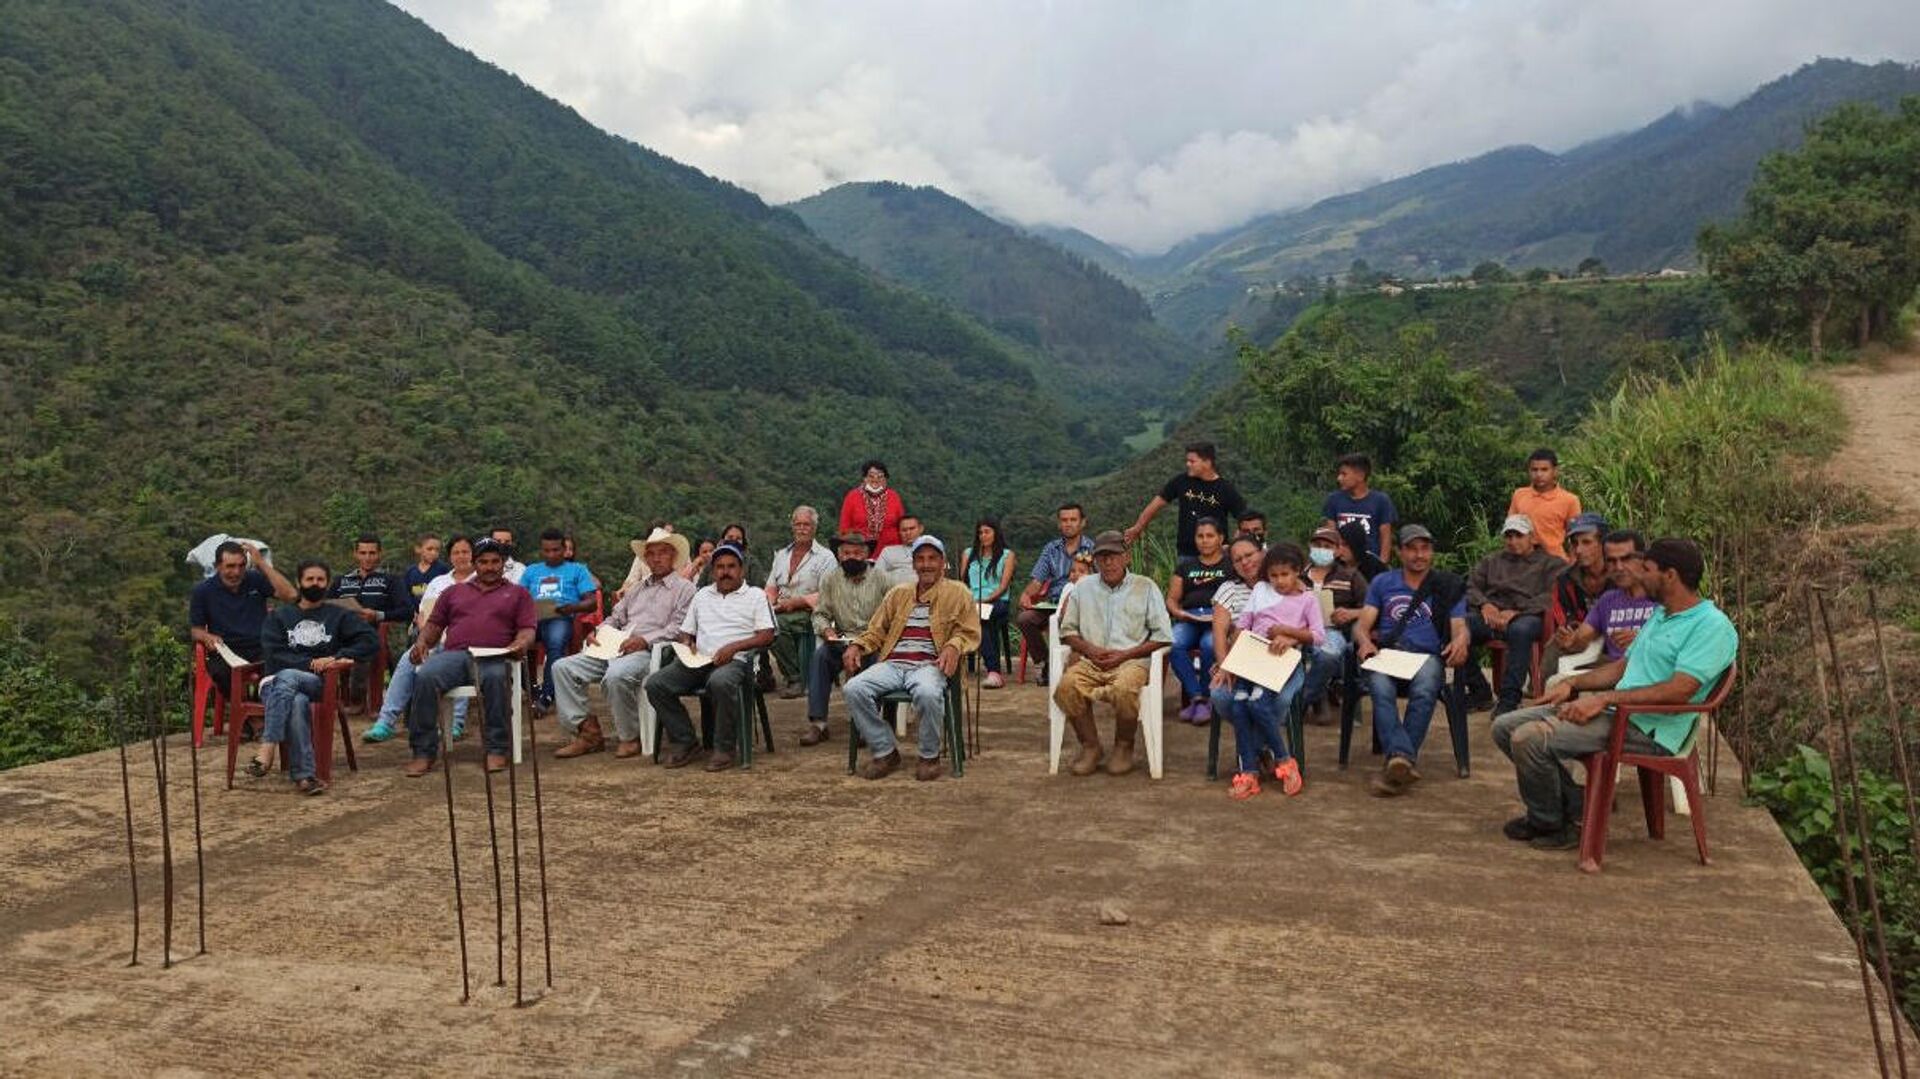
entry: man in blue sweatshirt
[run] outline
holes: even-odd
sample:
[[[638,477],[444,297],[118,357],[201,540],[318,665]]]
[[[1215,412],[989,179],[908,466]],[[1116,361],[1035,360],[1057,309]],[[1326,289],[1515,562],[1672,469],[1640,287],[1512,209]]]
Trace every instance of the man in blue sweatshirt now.
[[[324,563],[310,560],[300,564],[296,574],[298,603],[276,607],[268,616],[260,634],[266,677],[262,690],[266,727],[247,774],[264,777],[270,767],[273,747],[284,743],[289,776],[301,794],[320,795],[327,789],[315,775],[315,749],[311,739],[310,708],[322,691],[322,674],[336,668],[345,668],[376,653],[379,644],[370,623],[346,608],[325,603],[332,574]]]

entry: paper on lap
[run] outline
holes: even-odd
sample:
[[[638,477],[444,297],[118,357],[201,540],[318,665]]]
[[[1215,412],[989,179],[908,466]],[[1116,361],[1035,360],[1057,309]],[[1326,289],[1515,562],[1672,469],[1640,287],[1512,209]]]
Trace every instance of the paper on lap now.
[[[1361,665],[1362,669],[1370,672],[1381,673],[1400,680],[1409,680],[1416,676],[1431,656],[1427,654],[1397,649],[1381,649]]]
[[[494,658],[505,656],[512,650],[508,647],[472,647],[467,650],[470,656],[477,659]]]
[[[1283,689],[1301,662],[1301,649],[1296,646],[1277,656],[1269,651],[1270,640],[1250,632],[1242,632],[1236,639],[1222,665],[1227,672],[1276,692]]]
[[[711,665],[713,661],[711,656],[703,655],[697,652],[694,647],[683,643],[677,642],[672,646],[679,663],[683,666],[690,668],[699,668]]]
[[[221,641],[216,647],[216,651],[220,658],[231,668],[238,668],[251,665],[253,661],[247,660],[231,649],[225,642]]]
[[[609,661],[620,657],[622,646],[630,634],[619,629],[603,625],[598,628],[591,639],[582,650],[585,655],[594,658]]]
[[[991,620],[992,614],[993,604],[988,602],[980,602],[979,609],[980,618],[984,621]]]

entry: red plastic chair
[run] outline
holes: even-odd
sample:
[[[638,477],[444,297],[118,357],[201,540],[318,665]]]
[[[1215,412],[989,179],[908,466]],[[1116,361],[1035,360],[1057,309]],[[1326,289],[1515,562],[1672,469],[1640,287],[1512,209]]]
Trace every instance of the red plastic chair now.
[[[384,703],[384,685],[387,671],[393,666],[388,636],[389,630],[405,623],[394,623],[382,622],[376,626],[376,636],[379,646],[369,665],[366,692],[366,707],[370,715],[378,715]]]
[[[1528,696],[1537,698],[1544,691],[1544,680],[1542,668],[1543,644],[1536,641],[1531,650]],[[1504,641],[1497,639],[1485,641],[1485,646],[1489,651],[1492,663],[1492,683],[1496,688],[1502,685],[1508,649]]]
[[[246,689],[250,686],[257,687],[262,678],[262,666],[255,662],[233,670],[227,697],[226,735],[227,741],[227,785],[231,789],[233,772],[242,740],[245,722],[252,718],[264,719],[264,705],[257,699],[247,700]]]
[[[1664,839],[1666,776],[1680,779],[1688,804],[1700,864],[1709,864],[1697,746],[1713,716],[1728,696],[1735,680],[1735,667],[1731,663],[1703,702],[1668,705],[1617,705],[1607,750],[1583,758],[1588,777],[1579,863],[1581,871],[1595,874],[1601,871],[1619,768],[1636,767],[1649,838]],[[1629,716],[1635,715],[1700,713],[1682,750],[1670,756],[1628,753],[1623,750]]]
[[[571,640],[566,654],[571,655],[580,651],[589,635],[605,618],[604,592],[597,590],[581,598],[593,598],[595,605],[593,611],[572,615]],[[544,645],[537,638],[528,653],[528,685],[533,684],[540,672],[544,672],[546,659]]]
[[[207,713],[215,696],[213,681],[206,668],[206,652],[204,646],[196,642],[193,648],[192,729],[194,748],[199,749],[204,743],[204,729]],[[220,725],[219,717],[215,717],[216,730]]]
[[[332,784],[333,736],[337,727],[344,746],[350,771],[357,772],[357,757],[342,701],[341,669],[334,669],[322,674],[322,695],[311,703],[310,734],[314,748],[316,777],[324,784]],[[230,720],[226,779],[227,789],[232,790],[240,740],[240,717],[236,715]],[[250,713],[264,716],[264,706],[256,702],[249,702]],[[286,766],[286,753],[279,751],[279,766],[283,771]]]

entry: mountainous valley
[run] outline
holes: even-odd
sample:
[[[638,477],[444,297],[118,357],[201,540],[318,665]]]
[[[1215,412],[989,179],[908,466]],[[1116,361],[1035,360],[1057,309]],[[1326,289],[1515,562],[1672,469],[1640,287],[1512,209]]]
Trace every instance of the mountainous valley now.
[[[1617,273],[1693,266],[1695,237],[1703,224],[1733,216],[1762,156],[1797,144],[1807,124],[1845,101],[1861,101],[1883,107],[1920,90],[1920,67],[1890,62],[1870,65],[1822,59],[1764,86],[1730,108],[1704,104],[1676,110],[1636,131],[1613,135],[1556,155],[1527,145],[1506,148],[1329,199],[1296,211],[1265,216],[1224,233],[1194,238],[1159,256],[1134,260],[1158,317],[1172,330],[1206,340],[1216,339],[1230,321],[1246,323],[1261,301],[1258,294],[1295,279],[1343,274],[1357,257],[1376,271],[1409,277],[1460,276],[1485,259],[1516,269],[1538,266],[1568,270],[1592,256]]]

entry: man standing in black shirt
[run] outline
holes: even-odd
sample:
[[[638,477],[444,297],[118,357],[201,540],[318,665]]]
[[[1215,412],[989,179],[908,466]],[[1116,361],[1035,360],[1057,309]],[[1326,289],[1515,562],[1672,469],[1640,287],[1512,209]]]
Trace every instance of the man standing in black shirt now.
[[[1195,442],[1186,447],[1184,474],[1174,477],[1144,508],[1135,523],[1124,531],[1124,538],[1130,544],[1134,543],[1162,508],[1172,503],[1178,508],[1177,553],[1183,557],[1198,557],[1194,536],[1197,523],[1206,516],[1223,522],[1229,515],[1238,522],[1248,512],[1245,500],[1233,485],[1219,474],[1216,468],[1217,449],[1212,442]]]

